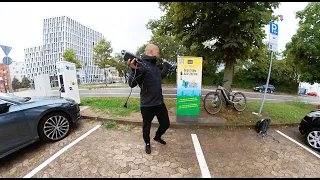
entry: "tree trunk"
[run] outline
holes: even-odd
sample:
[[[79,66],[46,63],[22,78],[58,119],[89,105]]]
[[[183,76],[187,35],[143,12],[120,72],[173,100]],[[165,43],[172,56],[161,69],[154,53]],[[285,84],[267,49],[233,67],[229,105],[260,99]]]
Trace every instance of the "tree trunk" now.
[[[233,78],[234,66],[234,61],[231,59],[227,57],[225,60],[225,65],[223,81],[229,80],[223,84],[223,87],[227,89],[230,93],[231,91],[231,86]],[[223,97],[223,100],[225,107],[232,104],[229,104]],[[227,91],[226,94],[228,98],[230,94]]]
[[[229,91],[231,91],[231,86],[233,78],[234,66],[234,60],[227,57],[225,60],[225,65],[224,74],[223,81],[229,80],[228,81],[224,83],[223,87],[227,89]]]
[[[105,68],[105,74],[104,72],[105,76],[105,81],[107,87],[107,70]]]

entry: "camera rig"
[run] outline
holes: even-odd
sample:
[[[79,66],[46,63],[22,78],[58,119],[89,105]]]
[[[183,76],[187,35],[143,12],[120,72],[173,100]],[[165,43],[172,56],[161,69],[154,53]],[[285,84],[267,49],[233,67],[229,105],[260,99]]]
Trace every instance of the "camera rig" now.
[[[124,50],[122,50],[121,53],[125,62],[129,61],[127,60],[129,59],[133,59],[135,58],[137,63],[141,65],[144,65],[144,63],[142,59],[142,58],[139,57],[128,51]],[[177,66],[176,62],[166,61],[164,59],[160,58],[159,61],[162,65],[165,62],[169,64],[169,74],[170,74],[174,71],[175,71]]]

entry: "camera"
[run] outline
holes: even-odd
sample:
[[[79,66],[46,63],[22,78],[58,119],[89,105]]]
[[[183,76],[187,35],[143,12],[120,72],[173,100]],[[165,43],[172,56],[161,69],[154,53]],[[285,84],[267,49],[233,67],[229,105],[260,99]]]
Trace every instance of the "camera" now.
[[[134,63],[139,63],[137,64],[144,66],[148,66],[143,62],[142,58],[139,57],[128,51],[124,50],[122,50],[121,53],[123,56],[124,61],[127,62],[128,60],[129,59],[133,60],[132,59],[136,58],[136,62]],[[159,60],[160,64],[163,64],[164,62],[168,63],[169,67],[170,72],[171,71],[175,69],[176,69],[177,66],[176,63],[164,60],[165,59],[160,58]]]
[[[138,57],[132,53],[128,52],[130,51],[122,50],[121,53],[123,56],[124,61],[127,62],[129,58],[130,60],[131,58],[131,60],[135,58],[137,59],[135,60],[139,63],[142,63],[142,59],[139,57]]]

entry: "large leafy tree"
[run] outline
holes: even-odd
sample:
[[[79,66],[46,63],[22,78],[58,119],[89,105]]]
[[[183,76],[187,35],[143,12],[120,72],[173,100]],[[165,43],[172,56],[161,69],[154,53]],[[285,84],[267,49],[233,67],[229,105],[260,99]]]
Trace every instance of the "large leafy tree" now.
[[[94,64],[96,64],[99,68],[104,69],[105,69],[105,81],[107,85],[107,77],[106,66],[109,65],[110,62],[113,58],[111,54],[112,54],[113,50],[112,45],[111,47],[111,42],[103,38],[94,46],[94,55],[93,60]]]
[[[233,76],[234,66],[237,61],[247,60],[253,48],[259,48],[263,46],[263,40],[266,35],[263,28],[272,20],[278,19],[273,14],[273,9],[278,7],[280,3],[276,2],[160,2],[160,9],[167,14],[158,20],[151,21],[152,27],[157,29],[160,34],[174,35],[183,42],[183,45],[187,47],[188,51],[191,52],[198,50],[207,50],[216,61],[220,61],[225,62],[224,79],[229,81],[225,84],[226,89],[230,89]]]
[[[83,68],[82,67],[82,66],[80,62],[77,58],[76,54],[72,48],[68,48],[70,49],[65,50],[63,54],[63,58],[64,60],[75,64],[77,69]]]
[[[312,2],[307,5],[305,9],[296,13],[296,17],[300,19],[299,23],[299,27],[296,33],[291,40],[286,46],[285,54],[287,58],[292,60],[292,64],[298,69],[300,75],[300,81],[303,81],[311,83],[320,83],[320,75],[319,71],[320,67],[320,10],[320,2]]]

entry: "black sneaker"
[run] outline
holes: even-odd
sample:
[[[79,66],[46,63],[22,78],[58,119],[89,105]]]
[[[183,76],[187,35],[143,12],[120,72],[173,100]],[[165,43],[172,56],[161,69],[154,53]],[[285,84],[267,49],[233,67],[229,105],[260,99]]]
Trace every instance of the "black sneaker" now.
[[[166,144],[166,142],[160,138],[155,138],[157,137],[153,138],[154,140],[164,145]]]
[[[147,154],[151,154],[151,148],[150,143],[147,143],[145,149],[145,150]]]

